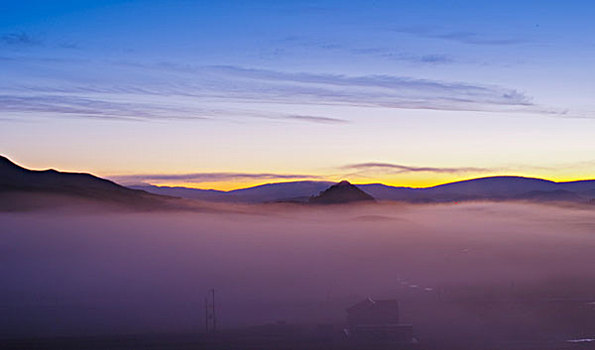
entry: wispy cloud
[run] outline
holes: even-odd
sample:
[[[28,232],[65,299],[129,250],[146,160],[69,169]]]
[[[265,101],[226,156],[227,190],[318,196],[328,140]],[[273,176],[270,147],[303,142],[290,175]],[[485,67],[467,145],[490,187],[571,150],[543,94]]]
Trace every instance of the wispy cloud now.
[[[570,118],[566,111],[556,111],[534,104],[531,98],[520,91],[502,86],[424,79],[391,75],[367,75],[353,76],[337,74],[290,72],[229,66],[197,66],[167,62],[152,64],[129,62],[110,62],[104,76],[56,78],[46,82],[40,80],[36,85],[19,82],[0,82],[0,113],[50,115],[54,116],[99,118],[117,120],[238,120],[254,118],[341,125],[350,121],[330,115],[304,115],[293,112],[298,105],[376,107],[390,109],[418,109],[454,111],[516,112]],[[276,104],[275,111],[262,109],[262,104]],[[110,75],[110,69],[123,74],[115,79]],[[48,64],[65,66],[66,62],[48,62]],[[98,69],[87,69],[83,73],[93,72]]]
[[[68,49],[81,49],[81,45],[77,42],[70,40],[63,40],[57,44],[59,48]]]
[[[46,115],[54,116],[58,115],[63,117],[134,121],[147,120],[167,120],[180,119],[185,120],[210,119],[197,113],[188,117],[189,111],[172,106],[167,108],[152,104],[118,101],[106,101],[94,98],[60,95],[46,95],[38,94],[30,96],[8,95],[0,95],[0,112],[19,114],[26,113],[39,117]],[[209,111],[203,110],[202,114],[209,115]]]
[[[452,63],[456,60],[449,56],[444,54],[414,54],[396,51],[391,49],[385,48],[377,47],[375,48],[366,48],[350,49],[349,52],[356,55],[368,55],[395,61],[403,61],[412,63],[429,64],[447,64]]]
[[[4,34],[0,36],[0,42],[6,45],[23,46],[35,46],[42,45],[43,41],[39,38],[31,35],[24,32],[19,32],[17,33],[10,33]]]
[[[292,121],[322,124],[348,124],[348,120],[330,117],[307,115],[296,115],[230,108],[224,109],[190,106],[162,101],[144,101],[140,103],[133,100],[129,101],[115,101],[108,98],[94,97],[94,98],[63,95],[55,95],[47,96],[40,94],[30,96],[4,95],[0,94],[0,113],[4,112],[11,115],[29,115],[37,117],[56,117],[101,119],[116,121],[166,121],[183,120],[187,121],[210,120],[231,120],[235,118],[254,118],[281,121]],[[14,121],[15,117],[2,119]]]
[[[404,27],[393,29],[392,30],[399,33],[409,34],[424,38],[433,39],[439,39],[453,41],[466,44],[479,45],[499,45],[501,46],[522,44],[530,42],[530,41],[524,38],[514,37],[505,37],[493,36],[471,31],[449,31],[437,28],[423,27]]]
[[[469,32],[450,32],[442,34],[437,34],[433,37],[437,38],[456,41],[468,44],[485,45],[513,45],[526,43],[527,41],[522,39],[514,38],[490,38],[481,36],[477,33]]]
[[[350,55],[351,56],[365,56],[384,59],[392,61],[398,61],[421,64],[443,64],[454,63],[454,59],[448,55],[437,53],[425,54],[407,52],[388,46],[375,46],[365,45],[343,44],[334,41],[317,39],[298,36],[289,36],[280,40],[280,43],[284,46],[320,50],[324,52],[331,52]],[[277,47],[273,52],[277,54]]]
[[[587,169],[595,165],[595,160],[589,160],[580,162],[564,163],[554,165],[542,166],[526,164],[503,164],[487,168],[483,167],[446,167],[424,166],[415,166],[384,162],[371,162],[351,164],[337,168],[343,171],[353,171],[348,174],[340,174],[343,176],[377,176],[381,174],[396,174],[419,173],[450,174],[483,174],[487,173],[496,174],[524,174],[528,170],[549,171],[558,171],[562,169]]]
[[[364,163],[353,164],[342,167],[344,169],[348,169],[362,171],[381,171],[395,173],[415,173],[419,172],[440,173],[458,173],[481,172],[486,172],[491,170],[491,169],[475,167],[442,167],[412,166],[392,163],[372,162]]]
[[[320,177],[315,175],[303,174],[264,173],[223,172],[208,172],[202,173],[171,174],[149,174],[127,175],[119,175],[109,176],[110,179],[127,184],[133,183],[160,182],[165,182],[169,181],[176,182],[190,182],[194,183],[213,182],[218,182],[238,180],[287,180],[310,179],[320,179]]]
[[[301,121],[306,121],[315,123],[328,124],[341,124],[348,123],[350,122],[344,119],[343,119],[327,117],[311,116],[303,115],[291,115],[286,117],[287,119],[291,119]]]
[[[236,80],[236,84],[248,81],[253,81],[255,90],[235,91],[236,96],[250,97],[257,93],[263,98],[271,101],[328,104],[339,104],[409,109],[468,110],[489,110],[501,107],[524,107],[532,105],[530,98],[519,91],[497,86],[482,85],[459,82],[449,82],[388,75],[375,75],[353,76],[330,74],[296,73],[257,69],[250,69],[233,66],[214,66],[207,69]]]

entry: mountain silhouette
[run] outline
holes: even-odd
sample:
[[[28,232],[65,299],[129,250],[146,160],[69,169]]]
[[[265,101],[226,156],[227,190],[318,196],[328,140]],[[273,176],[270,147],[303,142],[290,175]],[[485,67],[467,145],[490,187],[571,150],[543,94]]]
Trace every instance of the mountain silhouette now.
[[[374,184],[358,185],[377,199],[410,202],[453,202],[475,200],[488,200],[492,201],[511,200],[525,200],[541,202],[546,201],[560,201],[587,202],[594,197],[592,192],[595,188],[595,180],[588,180],[569,182],[555,182],[542,179],[513,176],[495,176],[461,181],[425,188],[394,187],[381,184]]]
[[[307,202],[311,196],[322,191],[332,185],[332,182],[316,181],[294,181],[292,182],[270,183],[246,188],[227,191],[209,190],[181,187],[174,187],[147,185],[142,185],[128,186],[131,188],[143,190],[152,193],[206,201],[225,202],[259,203],[268,202]]]
[[[49,196],[57,196],[107,202],[140,208],[150,208],[173,204],[174,197],[220,202],[262,203],[267,202],[340,203],[371,200],[396,201],[415,203],[436,203],[480,200],[495,201],[521,200],[539,202],[552,202],[595,203],[595,180],[587,180],[567,182],[557,182],[535,178],[512,176],[497,176],[466,180],[425,188],[395,187],[382,184],[367,184],[353,185],[346,181],[333,185],[329,182],[321,181],[303,181],[272,183],[229,191],[205,190],[181,187],[162,187],[150,185],[141,185],[128,188],[90,174],[61,172],[52,169],[40,171],[28,170],[12,162],[7,158],[0,155],[0,210],[11,210],[17,201],[32,201],[32,197]],[[175,206],[186,205],[178,201]]]
[[[371,196],[357,187],[344,180],[319,193],[317,196],[313,196],[309,199],[309,203],[318,204],[337,204],[367,201],[374,201],[375,199]]]
[[[119,185],[111,181],[85,173],[76,173],[60,172],[52,169],[39,171],[26,169],[12,162],[7,158],[0,155],[0,207],[6,210],[15,207],[25,206],[42,197],[60,198],[61,203],[67,202],[71,199],[106,202],[140,208],[149,208],[158,206],[173,198],[149,193],[144,191],[132,189]],[[54,199],[51,203],[58,203]],[[14,205],[10,201],[15,201]]]

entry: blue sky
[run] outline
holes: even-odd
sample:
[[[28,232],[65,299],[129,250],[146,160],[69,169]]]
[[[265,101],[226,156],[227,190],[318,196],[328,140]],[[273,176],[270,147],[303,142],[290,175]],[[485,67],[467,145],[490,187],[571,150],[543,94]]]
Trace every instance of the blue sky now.
[[[197,1],[3,1],[0,11],[0,151],[29,167],[55,167],[107,175],[233,173],[235,180],[192,182],[195,186],[229,188],[252,181],[254,174],[268,174],[271,181],[289,176],[336,179],[348,176],[363,182],[382,181],[395,184],[424,185],[455,179],[502,173],[565,179],[595,176],[595,23],[595,5],[587,1],[294,1],[207,2]],[[352,166],[379,163],[398,166],[356,167]]]

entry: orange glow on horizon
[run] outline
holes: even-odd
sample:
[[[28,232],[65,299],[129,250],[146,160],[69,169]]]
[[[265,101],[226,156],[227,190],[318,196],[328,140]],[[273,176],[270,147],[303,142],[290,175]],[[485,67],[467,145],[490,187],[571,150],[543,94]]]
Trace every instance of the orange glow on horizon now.
[[[450,176],[431,174],[422,175],[416,174],[402,175],[398,177],[380,177],[376,178],[366,177],[340,177],[336,178],[332,177],[322,177],[318,179],[300,179],[292,180],[282,179],[258,180],[234,181],[206,182],[197,183],[189,182],[159,182],[155,181],[147,183],[158,186],[182,187],[209,190],[230,191],[274,183],[281,183],[303,181],[319,181],[338,182],[342,180],[347,180],[355,184],[366,184],[379,183],[390,186],[399,187],[424,188],[455,182],[485,177],[502,176],[514,176],[536,178],[558,182],[566,182],[588,180],[595,178],[595,176],[582,176],[578,175],[572,176],[552,175],[548,176],[538,173],[530,173],[487,173],[479,175],[454,175]]]

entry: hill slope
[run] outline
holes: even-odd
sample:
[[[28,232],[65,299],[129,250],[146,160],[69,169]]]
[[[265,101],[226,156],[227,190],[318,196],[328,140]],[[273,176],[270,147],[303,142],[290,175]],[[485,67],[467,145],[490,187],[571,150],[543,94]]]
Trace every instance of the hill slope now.
[[[0,210],[16,210],[33,206],[56,205],[74,200],[111,203],[145,209],[160,206],[172,198],[152,194],[139,190],[130,189],[107,180],[85,173],[74,173],[60,172],[52,169],[40,171],[30,170],[19,166],[5,157],[0,156]]]

